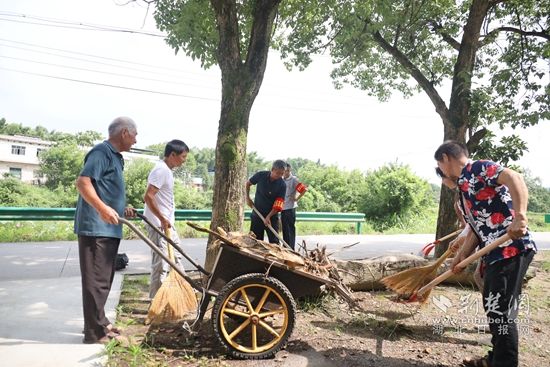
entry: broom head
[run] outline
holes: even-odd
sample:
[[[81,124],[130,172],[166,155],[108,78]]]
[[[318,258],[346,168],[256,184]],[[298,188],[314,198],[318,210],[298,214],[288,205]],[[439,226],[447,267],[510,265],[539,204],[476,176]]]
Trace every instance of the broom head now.
[[[145,323],[159,323],[171,321],[175,321],[183,319],[185,315],[196,309],[197,305],[197,301],[194,290],[184,278],[176,271],[172,269],[157,292],[151,303]]]
[[[397,293],[400,299],[405,299],[405,302],[417,302],[424,303],[428,298],[428,294],[425,294],[421,297],[416,297],[416,292],[425,285],[435,278],[439,265],[435,268],[433,264],[431,265],[408,269],[384,278],[380,280],[386,287]]]

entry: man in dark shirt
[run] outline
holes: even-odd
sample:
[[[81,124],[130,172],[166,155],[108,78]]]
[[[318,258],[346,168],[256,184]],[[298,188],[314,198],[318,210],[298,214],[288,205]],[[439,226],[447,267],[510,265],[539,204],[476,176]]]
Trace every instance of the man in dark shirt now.
[[[253,211],[251,215],[251,224],[250,231],[254,233],[257,239],[264,240],[264,231],[267,231],[268,238],[270,243],[279,243],[278,238],[266,227],[270,224],[278,232],[278,213],[282,211],[286,190],[286,184],[282,178],[287,164],[281,160],[277,160],[273,163],[271,171],[260,171],[253,175],[246,183],[246,195],[247,203],[251,208],[255,207],[265,218],[265,222]],[[250,200],[250,186],[257,185],[254,201]]]
[[[133,210],[125,207],[126,203],[125,186],[123,173],[124,161],[121,152],[130,150],[131,146],[136,143],[137,128],[133,120],[127,117],[119,117],[109,125],[109,139],[95,146],[85,157],[84,166],[75,183],[79,193],[75,216],[74,230],[78,237],[80,267],[81,273],[84,322],[84,343],[106,343],[113,339],[120,340],[118,331],[105,316],[104,307],[110,291],[115,271],[115,260],[122,234],[122,226],[117,220],[124,215],[133,216]]]
[[[484,275],[483,302],[492,336],[493,350],[484,358],[463,361],[465,366],[518,367],[518,335],[517,320],[522,284],[527,269],[536,251],[536,247],[528,230],[526,213],[527,209],[528,193],[527,187],[521,175],[492,161],[482,160],[473,161],[468,159],[468,152],[465,146],[453,141],[447,141],[438,148],[434,156],[443,176],[456,182],[459,188],[461,206],[468,224],[475,233],[475,241],[468,241],[463,245],[451,264],[453,271],[458,272],[464,270],[457,264],[475,251],[476,247],[482,248],[506,233],[513,239],[498,247],[482,258],[485,266]]]

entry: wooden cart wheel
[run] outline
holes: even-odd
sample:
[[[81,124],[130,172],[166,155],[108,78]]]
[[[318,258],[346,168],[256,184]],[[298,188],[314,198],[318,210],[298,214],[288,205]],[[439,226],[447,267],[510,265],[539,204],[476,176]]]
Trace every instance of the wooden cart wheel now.
[[[286,345],[294,327],[296,314],[296,305],[293,297],[285,285],[278,280],[260,273],[253,273],[237,277],[225,285],[216,299],[212,313],[212,321],[215,334],[231,355],[237,358],[246,359],[262,359],[271,357]]]

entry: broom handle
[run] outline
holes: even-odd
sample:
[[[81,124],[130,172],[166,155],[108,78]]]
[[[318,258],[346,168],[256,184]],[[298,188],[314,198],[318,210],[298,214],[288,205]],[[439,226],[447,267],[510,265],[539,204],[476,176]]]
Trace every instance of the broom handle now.
[[[433,265],[434,268],[439,268],[439,267],[453,252],[452,248],[450,246],[438,259]]]
[[[421,251],[427,256],[435,246],[446,240],[451,238],[462,232],[462,228],[453,232],[431,242],[424,246]]]
[[[459,234],[463,229],[461,228],[451,233],[432,242],[434,244],[438,244],[454,236]]]
[[[194,261],[191,257],[186,254],[180,246],[176,245],[176,243],[166,236],[166,234],[159,230],[159,228],[153,224],[151,222],[148,218],[143,215],[139,213],[135,214],[146,223],[158,233],[162,237],[169,243],[179,252],[197,269],[206,276],[210,276],[210,272],[206,271],[206,269]]]
[[[496,240],[466,258],[456,265],[461,267],[465,267],[472,263],[486,254],[490,252],[511,239],[511,238],[507,233]],[[451,276],[454,270],[450,269],[440,275],[423,287],[418,290],[417,296],[421,298],[423,294]]]
[[[174,251],[172,246],[169,242],[167,243],[168,255],[171,261],[175,263],[175,260]],[[170,228],[167,228],[166,231],[166,236],[171,239],[171,232]]]
[[[119,223],[122,223],[126,225],[139,237],[156,253],[164,260],[192,286],[192,287],[200,292],[209,292],[207,289],[200,285],[188,276],[165,254],[161,251],[155,243],[154,243],[135,226],[135,225],[125,218],[119,217],[118,219]]]
[[[284,240],[274,229],[271,225],[272,224],[267,224],[267,226],[274,235],[289,249],[293,251],[292,249]],[[265,217],[258,211],[254,205],[253,204],[252,208],[254,212],[258,215],[261,220],[265,223]]]

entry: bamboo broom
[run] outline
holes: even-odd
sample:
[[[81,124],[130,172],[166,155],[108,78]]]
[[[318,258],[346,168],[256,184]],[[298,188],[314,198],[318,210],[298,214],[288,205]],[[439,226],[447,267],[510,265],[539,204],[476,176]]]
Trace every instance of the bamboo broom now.
[[[508,233],[507,233],[480,249],[457,264],[458,267],[464,268],[483,256],[500,246],[504,246],[511,243],[512,239]],[[428,296],[433,288],[440,283],[450,277],[453,273],[453,269],[450,269],[441,274],[424,286],[410,296],[408,302],[415,302],[417,301],[422,303],[426,302]]]
[[[435,278],[438,270],[441,265],[453,252],[452,248],[449,247],[441,257],[432,264],[405,270],[390,276],[381,279],[381,281],[386,287],[391,289],[399,295],[409,299],[414,294],[421,288]]]
[[[197,305],[197,300],[194,291],[187,281],[175,270],[171,268],[168,275],[157,292],[152,301],[144,324],[146,324],[180,320],[189,312],[196,309]],[[175,261],[174,251],[171,244],[167,243],[169,259],[173,262]],[[170,230],[166,230],[166,235],[171,239]]]
[[[432,264],[405,270],[390,276],[381,279],[381,282],[388,288],[392,290],[402,297],[408,298],[426,284],[430,282],[435,277],[440,266],[453,252],[450,247],[437,261]],[[425,246],[421,251],[425,254],[429,253],[434,246],[456,235],[462,231],[458,230],[434,241]]]

